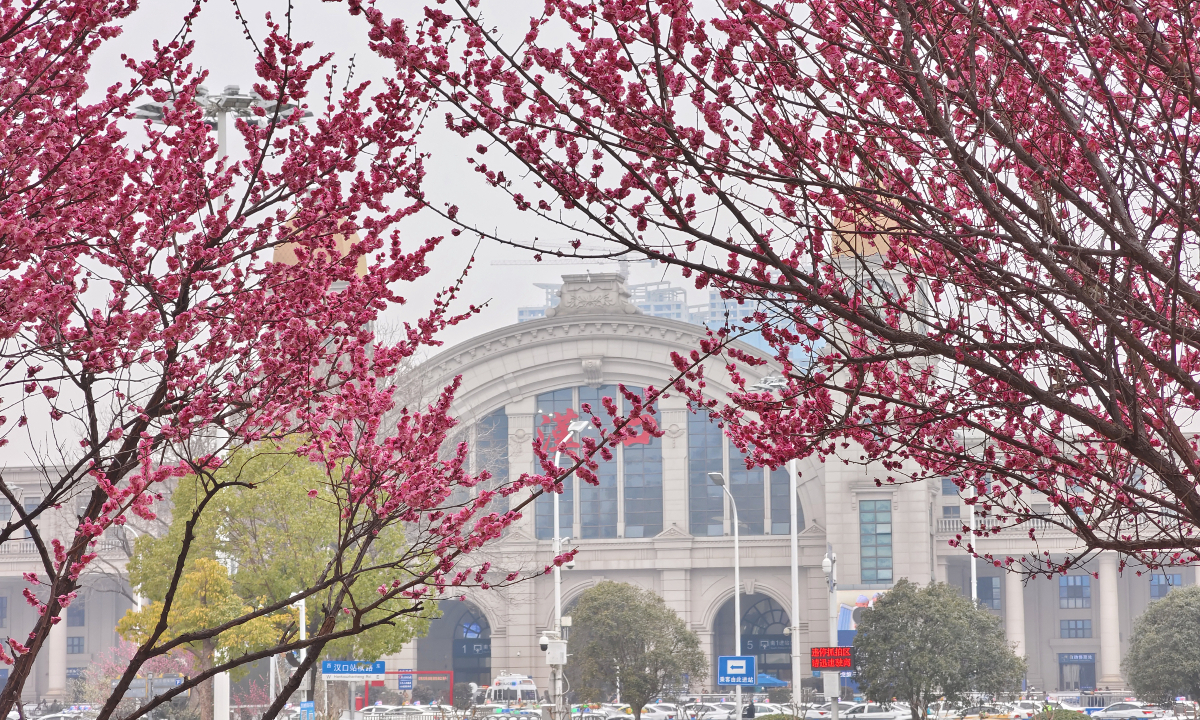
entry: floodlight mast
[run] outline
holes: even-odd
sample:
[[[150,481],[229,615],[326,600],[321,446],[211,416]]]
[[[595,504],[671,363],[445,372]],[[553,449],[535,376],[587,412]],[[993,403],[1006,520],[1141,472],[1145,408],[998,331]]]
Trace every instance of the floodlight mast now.
[[[291,112],[297,109],[297,105],[265,99],[256,92],[242,94],[238,85],[226,85],[221,94],[210,94],[205,86],[197,86],[195,102],[204,109],[205,124],[217,129],[218,158],[225,158],[228,154],[227,132],[228,117],[231,113],[237,118],[241,118],[252,124],[263,124],[267,119],[254,114],[254,108],[261,108],[268,114],[276,112]],[[227,671],[213,678],[213,698],[214,720],[229,720],[230,677]],[[166,114],[174,105],[173,99],[166,102],[150,101],[137,106],[133,113],[135,118],[158,124],[166,124]],[[271,693],[275,692],[275,656],[271,656]],[[301,640],[305,639],[304,606],[301,599]],[[304,110],[301,117],[312,117],[311,111]]]
[[[217,130],[218,148],[218,157],[225,157],[228,153],[227,137],[228,115],[233,114],[235,118],[241,118],[252,124],[264,123],[266,119],[253,113],[255,108],[261,108],[267,113],[295,111],[297,105],[265,99],[253,90],[243,95],[238,85],[226,85],[220,94],[210,94],[205,86],[198,86],[194,101],[204,109],[205,118],[204,122]],[[173,99],[164,103],[155,101],[151,101],[138,106],[134,110],[134,117],[161,124],[165,123],[166,112],[173,106]],[[301,117],[312,117],[311,111],[304,110]]]

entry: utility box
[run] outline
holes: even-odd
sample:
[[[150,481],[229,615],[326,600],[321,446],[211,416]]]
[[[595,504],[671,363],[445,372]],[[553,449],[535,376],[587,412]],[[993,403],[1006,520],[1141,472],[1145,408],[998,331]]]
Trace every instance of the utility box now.
[[[832,702],[834,698],[839,697],[841,684],[840,671],[822,671],[822,675],[824,687],[824,697],[827,702]]]
[[[551,639],[548,644],[546,654],[548,665],[565,665],[567,662],[567,642],[563,640],[557,640]]]

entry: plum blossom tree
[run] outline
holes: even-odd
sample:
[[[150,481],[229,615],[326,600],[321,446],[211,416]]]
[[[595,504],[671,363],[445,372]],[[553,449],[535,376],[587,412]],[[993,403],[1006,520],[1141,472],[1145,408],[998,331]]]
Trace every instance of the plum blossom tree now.
[[[501,4],[453,0],[428,8],[422,23],[398,23],[373,7],[365,8],[375,52],[395,60],[400,74],[416,65],[438,95],[448,127],[470,141],[469,166],[520,209],[556,226],[576,249],[608,242],[611,253],[653,258],[757,311],[750,325],[769,341],[785,371],[780,393],[742,392],[718,402],[703,396],[703,375],[690,370],[676,387],[720,416],[732,438],[767,466],[809,456],[868,464],[880,484],[949,476],[974,499],[984,537],[1011,528],[1037,538],[1037,518],[1077,535],[1079,552],[990,558],[998,565],[1038,572],[1062,571],[1105,549],[1151,567],[1197,561],[1200,463],[1193,427],[1200,404],[1200,258],[1197,4],[1189,0],[728,0],[701,4],[685,0],[547,0],[522,33],[504,32],[486,16]],[[550,248],[450,204],[438,208],[466,230],[545,254]],[[699,353],[719,353],[752,383],[755,360],[726,349],[720,332]],[[966,528],[957,542],[978,553]]]
[[[306,659],[266,716],[273,717],[326,645],[423,612],[425,600],[469,586],[495,587],[520,580],[518,573],[498,574],[473,554],[520,516],[525,500],[503,513],[489,511],[491,498],[531,485],[553,487],[554,478],[526,474],[496,489],[477,488],[489,475],[466,470],[467,446],[443,447],[455,422],[448,412],[457,383],[437,391],[431,402],[401,407],[393,395],[395,371],[446,327],[473,313],[451,308],[463,277],[451,283],[393,342],[380,341],[370,329],[382,310],[405,301],[398,289],[429,272],[425,259],[441,238],[400,237],[401,223],[419,210],[424,157],[414,147],[429,94],[415,73],[373,86],[349,79],[310,43],[291,37],[291,9],[258,32],[245,21],[245,41],[257,54],[255,91],[264,101],[251,119],[239,119],[230,134],[238,152],[222,157],[197,98],[206,75],[193,66],[191,28],[203,5],[195,2],[175,36],[156,42],[145,58],[124,57],[125,81],[89,90],[89,65],[137,5],[131,0],[0,0],[0,408],[0,445],[33,426],[50,427],[58,456],[42,456],[45,482],[40,503],[23,506],[16,485],[0,477],[0,491],[17,512],[0,530],[0,543],[27,532],[40,560],[40,572],[27,574],[25,596],[38,616],[27,637],[7,640],[0,657],[12,670],[0,697],[0,716],[8,713],[23,691],[36,659],[97,555],[97,542],[136,516],[150,520],[171,486],[185,476],[197,490],[180,523],[179,552],[157,571],[161,582],[152,609],[139,614],[138,641],[102,702],[101,719],[111,717],[134,676],[188,648],[237,646],[223,640],[255,631],[253,651],[219,653],[182,684],[127,715],[134,718],[217,674],[266,656],[307,648]],[[332,556],[288,596],[228,607],[182,624],[167,621],[188,611],[182,599],[197,529],[231,489],[253,490],[255,478],[223,468],[239,448],[278,448],[320,468],[309,495],[339,508]],[[290,607],[303,597],[317,628],[301,642]],[[405,539],[404,552],[374,553],[376,538],[399,526]],[[135,108],[151,100],[163,105],[162,126],[136,120]],[[80,508],[66,532],[56,531],[65,507]],[[388,579],[366,594],[360,584],[381,575]]]

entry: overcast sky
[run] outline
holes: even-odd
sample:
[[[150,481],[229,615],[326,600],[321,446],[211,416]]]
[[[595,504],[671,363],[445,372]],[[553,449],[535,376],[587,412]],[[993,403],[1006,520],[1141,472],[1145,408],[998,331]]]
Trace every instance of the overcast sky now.
[[[488,303],[482,315],[440,336],[448,346],[517,321],[517,307],[542,304],[545,293],[533,284],[558,282],[563,273],[616,271],[616,264],[538,265],[524,251],[484,242],[476,253],[477,261],[461,298],[462,306]],[[567,236],[544,227],[536,228],[529,213],[517,213],[507,198],[487,188],[465,162],[468,146],[459,138],[441,129],[441,122],[430,123],[422,148],[433,154],[426,190],[433,203],[450,202],[462,207],[462,215],[483,220],[511,234],[570,240]],[[341,70],[354,58],[358,79],[380,78],[391,65],[374,55],[366,45],[363,19],[349,16],[344,3],[296,0],[293,16],[293,38],[316,42],[310,58],[329,51]],[[207,87],[215,93],[227,85],[239,85],[245,92],[255,80],[253,49],[243,37],[231,0],[207,0],[192,33],[197,45],[193,58],[197,66],[210,71]],[[191,4],[189,0],[151,0],[125,22],[122,36],[104,46],[95,58],[88,82],[98,90],[129,77],[120,55],[147,58],[153,40],[173,37]],[[478,240],[449,237],[449,226],[431,213],[422,213],[402,226],[416,248],[427,236],[446,235],[446,240],[429,262],[432,271],[426,279],[400,290],[412,303],[410,307],[392,307],[382,320],[382,327],[398,325],[423,313],[434,293],[457,277]],[[505,0],[493,3],[493,22],[510,34],[523,35],[530,15],[542,7],[537,0]],[[281,20],[288,4],[282,0],[244,0],[240,5],[256,36],[262,38],[266,11]],[[30,439],[13,433],[8,446],[0,449],[0,465],[31,465]],[[632,266],[631,283],[668,279],[681,286],[687,285],[677,274],[639,262]],[[426,3],[422,0],[379,3],[385,12],[419,16]],[[30,412],[35,447],[55,442],[45,434],[48,422]],[[130,123],[131,143],[141,134],[137,124]],[[690,303],[703,302],[706,298],[691,289]],[[526,264],[492,265],[498,262],[530,261]]]

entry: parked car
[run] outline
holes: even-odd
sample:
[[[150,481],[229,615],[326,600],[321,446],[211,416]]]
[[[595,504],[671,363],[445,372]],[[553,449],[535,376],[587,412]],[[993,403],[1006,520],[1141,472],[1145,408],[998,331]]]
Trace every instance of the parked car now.
[[[940,720],[948,718],[957,718],[963,707],[961,703],[953,703],[946,701],[938,701],[931,704],[927,710],[929,718],[937,718]]]
[[[875,703],[859,703],[844,711],[845,720],[911,720],[911,711],[906,707],[894,704],[890,705]],[[839,720],[844,715],[839,705]]]
[[[856,703],[845,701],[839,701],[838,706],[838,710],[839,718],[844,717],[847,712],[852,708],[856,706]],[[830,715],[832,711],[832,703],[826,703],[818,708]]]
[[[640,717],[644,720],[674,720],[676,714],[653,704],[648,704],[641,709]],[[630,708],[628,714],[631,718],[632,714],[632,709]]]
[[[644,706],[642,716],[645,719],[647,711],[651,711],[655,713],[654,718],[657,718],[659,713],[666,717],[666,720],[675,720],[680,712],[677,706],[669,703],[657,703]]]
[[[687,715],[688,720],[740,720],[740,718],[733,717],[733,713],[728,709],[723,709],[717,705],[704,703],[698,703],[685,706],[683,710]]]
[[[1026,720],[1032,717],[1041,711],[1045,703],[1033,700],[1020,700],[1009,704],[1012,712],[1012,717],[1016,720]]]
[[[1162,709],[1136,701],[1128,701],[1115,703],[1093,713],[1091,717],[1101,720],[1144,720],[1148,718],[1158,718],[1164,715]]]

